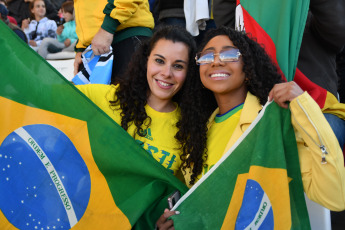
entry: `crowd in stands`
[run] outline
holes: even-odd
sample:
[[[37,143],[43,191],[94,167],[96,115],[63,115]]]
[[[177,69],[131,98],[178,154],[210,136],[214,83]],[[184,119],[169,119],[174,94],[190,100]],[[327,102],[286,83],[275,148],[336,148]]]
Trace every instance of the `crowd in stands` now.
[[[71,0],[0,0],[0,17],[19,37],[45,59],[49,53],[55,53],[63,51],[76,52],[74,68],[75,75],[82,68],[81,53],[88,45],[92,44],[92,49],[96,55],[108,52],[111,45],[114,55],[112,83],[122,82],[121,77],[138,45],[148,39],[156,28],[165,25],[177,25],[185,27],[194,37],[198,45],[207,29],[223,26],[235,28],[235,13],[236,1],[215,0],[209,1],[208,18],[197,26],[189,21],[190,14],[197,10],[204,10],[196,6],[188,11],[184,10],[185,0],[151,0],[135,5],[128,4],[128,9],[116,14],[111,12],[118,10],[112,3],[105,0],[91,1],[87,4]],[[339,1],[327,1],[313,0],[311,4],[298,62],[298,67],[308,79],[327,90],[338,100],[343,103],[345,102],[345,19],[344,4]],[[344,116],[326,116],[342,147],[345,143],[345,133]],[[115,20],[111,15],[118,15]]]
[[[57,0],[53,1],[49,0],[0,0],[1,5],[0,9],[1,19],[25,42],[33,49],[39,53],[45,59],[49,53],[56,53],[62,51],[67,51],[74,52],[74,47],[77,40],[75,20],[74,19],[74,4],[73,0]]]

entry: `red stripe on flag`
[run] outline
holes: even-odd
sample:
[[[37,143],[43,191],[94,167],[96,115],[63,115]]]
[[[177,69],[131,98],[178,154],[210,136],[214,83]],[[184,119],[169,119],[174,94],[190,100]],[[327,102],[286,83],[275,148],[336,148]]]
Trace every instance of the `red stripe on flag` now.
[[[286,79],[284,75],[279,67],[276,56],[276,47],[273,41],[270,37],[265,31],[247,11],[242,7],[244,24],[247,33],[251,34],[253,40],[254,37],[258,43],[262,45],[271,58],[278,68],[279,72],[282,74],[282,78],[286,81]],[[303,90],[308,92],[313,99],[317,102],[321,109],[324,107],[327,95],[327,90],[310,81],[297,67],[295,75],[294,80]],[[240,0],[237,0],[238,5]]]
[[[327,90],[319,86],[311,81],[297,68],[296,67],[296,71],[295,75],[294,80],[303,90],[308,92],[313,99],[317,102],[321,109],[322,107],[323,109],[326,100],[327,94]]]

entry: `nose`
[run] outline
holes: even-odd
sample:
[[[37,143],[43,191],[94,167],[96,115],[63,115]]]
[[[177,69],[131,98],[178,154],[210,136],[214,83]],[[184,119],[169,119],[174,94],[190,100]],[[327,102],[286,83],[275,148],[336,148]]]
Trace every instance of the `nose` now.
[[[219,57],[219,53],[215,54],[214,55],[214,62],[213,60],[212,65],[219,66],[220,65],[224,65],[224,62],[221,61]]]
[[[169,65],[165,65],[162,70],[161,72],[164,77],[167,78],[171,76],[171,69]]]

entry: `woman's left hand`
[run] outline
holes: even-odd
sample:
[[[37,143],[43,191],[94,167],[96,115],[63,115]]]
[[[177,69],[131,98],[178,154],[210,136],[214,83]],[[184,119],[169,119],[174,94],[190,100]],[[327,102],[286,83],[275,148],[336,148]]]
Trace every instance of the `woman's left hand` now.
[[[290,102],[295,98],[302,94],[303,94],[304,91],[293,81],[289,81],[291,82],[286,82],[278,84],[275,84],[269,94],[269,101],[272,101],[272,99],[280,106],[284,108],[288,108],[288,102]]]
[[[71,45],[71,41],[68,37],[64,42],[65,47],[67,47]]]
[[[173,220],[168,220],[169,217],[173,215],[179,214],[179,212],[177,211],[171,211],[167,209],[165,209],[164,212],[158,220],[157,219],[156,225],[158,230],[174,230],[174,225]]]
[[[31,46],[36,47],[37,47],[37,45],[36,41],[32,40],[30,40],[29,43]]]

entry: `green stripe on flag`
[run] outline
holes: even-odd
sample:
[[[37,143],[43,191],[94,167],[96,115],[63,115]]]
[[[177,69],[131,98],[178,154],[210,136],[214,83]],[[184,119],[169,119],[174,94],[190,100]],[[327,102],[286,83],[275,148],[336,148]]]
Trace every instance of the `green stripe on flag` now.
[[[241,4],[244,9],[248,11],[248,12],[272,39],[276,47],[277,53],[277,61],[287,80],[290,81],[293,79],[298,59],[301,42],[309,8],[309,0],[297,0],[293,1],[285,0],[278,1],[274,0],[266,0],[262,1],[252,0],[240,0]]]

